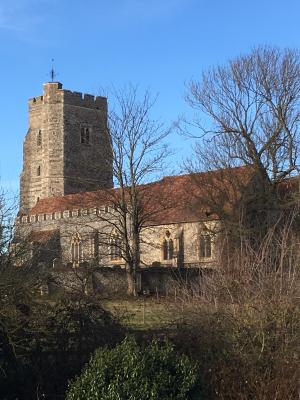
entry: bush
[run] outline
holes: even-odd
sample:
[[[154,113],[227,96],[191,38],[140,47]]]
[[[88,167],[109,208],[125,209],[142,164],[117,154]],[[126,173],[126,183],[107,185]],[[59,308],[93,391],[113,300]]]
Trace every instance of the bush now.
[[[45,396],[48,400],[63,398],[69,380],[78,374],[97,348],[107,345],[113,346],[124,338],[124,330],[113,317],[98,304],[84,299],[77,301],[65,300],[52,304],[38,302],[10,304],[5,308],[0,308],[0,397],[6,399],[13,399],[20,398],[24,400]]]
[[[195,365],[187,356],[176,353],[170,342],[160,345],[154,340],[145,348],[141,348],[132,337],[127,337],[122,343],[111,350],[107,349],[98,349],[88,365],[79,377],[70,384],[66,400],[116,400],[120,399],[141,400],[183,400],[192,399],[192,392],[196,392],[197,382],[197,369]]]

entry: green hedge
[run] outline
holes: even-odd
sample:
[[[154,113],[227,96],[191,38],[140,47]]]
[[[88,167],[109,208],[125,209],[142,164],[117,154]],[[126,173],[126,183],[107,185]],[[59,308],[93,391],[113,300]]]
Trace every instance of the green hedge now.
[[[127,337],[121,344],[110,350],[106,348],[97,350],[82,374],[70,384],[66,400],[158,400],[185,400],[192,399],[197,386],[197,367],[187,356],[176,353],[170,343],[160,344],[153,340],[146,348],[141,348],[132,337]]]

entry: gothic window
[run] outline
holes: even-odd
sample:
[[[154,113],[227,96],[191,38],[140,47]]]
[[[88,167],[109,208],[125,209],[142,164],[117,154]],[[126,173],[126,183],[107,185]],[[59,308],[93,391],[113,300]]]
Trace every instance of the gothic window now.
[[[89,144],[90,142],[90,132],[89,128],[85,127],[81,127],[80,142],[82,144]]]
[[[80,262],[83,260],[82,243],[81,239],[78,233],[76,233],[72,240],[71,247],[71,252],[72,262],[74,266],[79,266]]]
[[[203,258],[210,258],[212,255],[212,249],[211,236],[207,234],[203,234],[201,235],[200,236],[200,257]]]
[[[119,235],[117,234],[113,234],[111,238],[110,245],[110,253],[111,259],[112,261],[121,259],[122,257],[122,241]]]
[[[166,233],[166,236],[163,242],[163,259],[165,260],[169,260],[173,259],[174,253],[174,244],[172,238],[170,237],[170,233],[168,230]]]
[[[38,147],[42,146],[42,133],[40,129],[37,136],[37,145]]]
[[[41,174],[41,168],[39,165],[37,168],[37,176],[40,176]]]

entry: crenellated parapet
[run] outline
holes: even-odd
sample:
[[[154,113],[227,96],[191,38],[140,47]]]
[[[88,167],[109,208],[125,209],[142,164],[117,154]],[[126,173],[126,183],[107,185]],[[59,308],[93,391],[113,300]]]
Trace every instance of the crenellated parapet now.
[[[102,217],[103,220],[105,220],[112,217],[115,211],[113,207],[109,206],[104,206],[99,208],[97,207],[77,209],[58,211],[52,213],[30,214],[24,215],[17,217],[16,222],[17,225],[24,224],[31,224],[46,221],[50,221],[82,217],[90,216],[91,217],[95,216]]]
[[[68,90],[64,90],[64,103],[67,104],[75,106],[91,108],[100,109],[106,110],[107,104],[107,99],[104,97],[98,96],[94,96],[90,94],[86,94],[81,92],[72,91]]]
[[[50,82],[44,84],[44,94],[36,97],[30,98],[28,102],[30,107],[38,106],[43,104],[50,103],[57,101],[62,102],[66,104],[74,106],[106,110],[107,104],[107,98],[100,96],[96,96],[77,91],[65,90],[60,82]]]

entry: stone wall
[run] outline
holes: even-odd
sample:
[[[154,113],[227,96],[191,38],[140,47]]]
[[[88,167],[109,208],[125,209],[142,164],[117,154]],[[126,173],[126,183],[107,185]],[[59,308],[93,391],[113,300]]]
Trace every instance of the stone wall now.
[[[143,267],[155,266],[176,268],[184,266],[189,267],[201,266],[205,268],[217,264],[218,256],[218,235],[213,233],[218,231],[220,221],[207,221],[205,222],[192,222],[178,223],[148,227],[142,228],[141,237],[141,259]],[[113,229],[113,211],[106,212],[105,206],[102,210],[97,208],[59,212],[51,214],[41,214],[21,217],[18,221],[18,230],[21,237],[25,237],[28,232],[59,229],[60,233],[61,257],[63,263],[67,263],[71,261],[71,245],[74,235],[79,234],[82,241],[83,249],[83,257],[84,261],[89,261],[94,259],[97,252],[99,266],[104,265],[121,265],[125,263],[122,259],[113,261],[110,258],[110,240]],[[209,232],[212,236],[212,256],[209,258],[201,258],[199,254],[199,236],[203,232]],[[174,258],[167,260],[163,259],[162,243],[167,234],[172,238],[174,245]],[[95,242],[96,235],[98,235],[98,243]],[[98,246],[97,250],[94,245]]]
[[[86,293],[103,297],[123,297],[128,295],[128,278],[127,271],[123,268],[118,267],[112,268],[95,268],[94,272],[87,273],[84,268],[75,270],[66,268],[60,271],[52,270],[53,279],[49,285],[49,293],[53,295],[57,293],[66,291],[73,294]],[[178,270],[167,268],[150,268],[142,270],[138,273],[138,292],[141,294],[167,296],[177,296],[181,291],[181,289],[187,289],[200,291],[203,275],[211,273],[209,269],[204,270],[199,268],[183,268]]]

